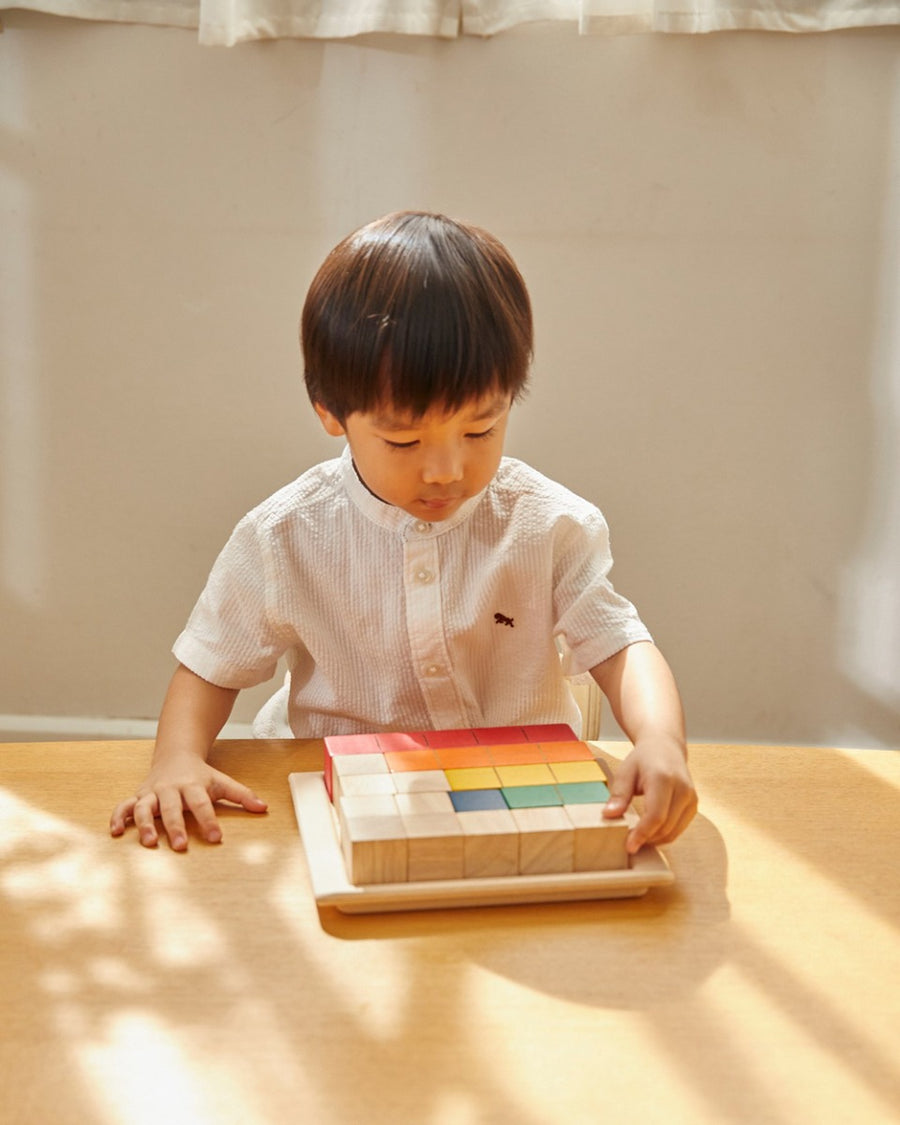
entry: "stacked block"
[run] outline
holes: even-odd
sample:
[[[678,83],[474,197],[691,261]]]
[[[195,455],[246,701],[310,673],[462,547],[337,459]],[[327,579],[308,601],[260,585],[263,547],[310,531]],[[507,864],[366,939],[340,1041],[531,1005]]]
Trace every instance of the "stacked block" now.
[[[634,817],[605,819],[602,812],[609,795],[603,771],[587,745],[565,724],[326,737],[324,781],[334,807],[348,879],[356,885],[610,870],[629,866],[624,843]]]

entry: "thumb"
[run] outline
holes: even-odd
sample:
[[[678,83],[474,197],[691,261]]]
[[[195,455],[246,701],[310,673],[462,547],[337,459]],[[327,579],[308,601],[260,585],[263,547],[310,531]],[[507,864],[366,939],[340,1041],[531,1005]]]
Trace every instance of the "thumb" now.
[[[267,804],[246,786],[236,781],[227,775],[220,773],[216,779],[211,796],[213,800],[225,800],[241,806],[249,812],[263,812],[267,810]]]
[[[636,778],[637,772],[636,767],[629,759],[620,765],[608,787],[610,795],[609,800],[604,811],[604,816],[611,818],[616,818],[623,815],[635,794]]]

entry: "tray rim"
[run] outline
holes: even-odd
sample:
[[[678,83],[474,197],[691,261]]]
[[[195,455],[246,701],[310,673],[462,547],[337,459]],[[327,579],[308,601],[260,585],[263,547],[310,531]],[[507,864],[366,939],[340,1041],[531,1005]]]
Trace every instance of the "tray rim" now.
[[[297,821],[307,861],[314,898],[319,906],[334,907],[346,914],[378,912],[640,897],[652,887],[671,884],[675,878],[664,856],[654,846],[646,845],[633,857],[629,869],[607,871],[463,879],[357,885],[348,880],[323,772],[292,772],[288,778]]]

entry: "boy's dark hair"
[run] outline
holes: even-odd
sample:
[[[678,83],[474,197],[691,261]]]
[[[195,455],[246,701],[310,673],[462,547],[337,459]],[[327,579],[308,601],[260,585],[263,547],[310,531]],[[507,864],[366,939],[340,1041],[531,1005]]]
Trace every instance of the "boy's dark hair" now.
[[[409,211],[390,214],[357,230],[332,250],[314,278],[301,315],[301,338],[308,395],[343,422],[350,413],[370,411],[388,405],[419,418],[435,405],[453,412],[468,402],[496,391],[518,398],[526,387],[533,346],[531,306],[525,283],[506,248],[485,230],[435,214]]]

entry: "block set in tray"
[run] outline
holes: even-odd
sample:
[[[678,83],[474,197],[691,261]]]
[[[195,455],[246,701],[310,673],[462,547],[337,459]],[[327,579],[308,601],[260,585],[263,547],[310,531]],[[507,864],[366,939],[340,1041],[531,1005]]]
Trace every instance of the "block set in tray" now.
[[[335,812],[347,879],[357,885],[607,871],[628,868],[625,839],[636,818],[632,812],[611,820],[602,815],[609,797],[606,774],[589,747],[565,724],[334,736],[325,739],[324,781]]]

